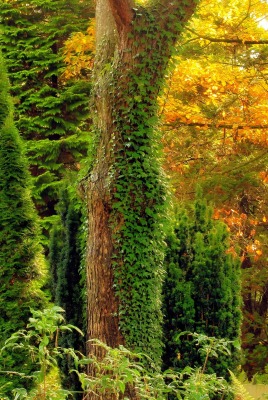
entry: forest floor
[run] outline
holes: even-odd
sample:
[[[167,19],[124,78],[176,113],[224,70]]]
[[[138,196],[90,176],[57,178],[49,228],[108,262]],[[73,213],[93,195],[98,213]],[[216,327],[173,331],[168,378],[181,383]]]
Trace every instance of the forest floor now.
[[[264,384],[260,384],[244,383],[243,385],[246,389],[250,395],[256,399],[265,400],[263,399],[268,399],[268,385]]]

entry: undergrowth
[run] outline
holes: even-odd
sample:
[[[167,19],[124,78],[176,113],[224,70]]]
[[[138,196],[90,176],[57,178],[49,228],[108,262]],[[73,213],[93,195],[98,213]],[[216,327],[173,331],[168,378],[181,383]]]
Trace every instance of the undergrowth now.
[[[214,374],[206,374],[206,361],[211,357],[217,357],[228,352],[227,342],[222,339],[211,338],[204,335],[193,334],[193,343],[199,347],[199,351],[206,354],[204,366],[197,368],[192,368],[188,365],[180,374],[170,369],[162,373],[155,369],[146,370],[145,366],[152,362],[145,354],[134,353],[122,346],[118,348],[111,348],[98,340],[93,341],[94,346],[101,346],[105,351],[105,356],[101,361],[91,355],[87,357],[82,354],[71,349],[62,348],[58,346],[58,337],[66,331],[78,328],[64,324],[63,310],[59,307],[52,307],[43,311],[33,311],[33,317],[29,319],[29,323],[26,329],[14,333],[6,342],[0,353],[27,350],[29,357],[35,362],[36,370],[29,376],[20,371],[5,371],[1,365],[0,373],[6,375],[6,384],[0,388],[0,400],[62,400],[72,398],[72,393],[61,388],[57,365],[59,358],[66,357],[72,357],[74,361],[74,371],[78,374],[83,391],[81,398],[85,399],[88,394],[95,393],[107,399],[111,396],[116,399],[121,399],[123,395],[125,400],[129,400],[128,393],[131,391],[136,393],[138,399],[163,400],[169,398],[191,400],[208,400],[212,398],[224,399],[237,393],[236,398],[240,400],[252,400],[236,377],[231,373],[233,385],[228,384],[223,378],[219,378]],[[21,379],[21,386],[8,392],[9,377],[12,373],[18,375]],[[28,392],[26,388],[29,379],[35,382],[35,388]],[[90,364],[95,375],[86,373],[84,368]]]

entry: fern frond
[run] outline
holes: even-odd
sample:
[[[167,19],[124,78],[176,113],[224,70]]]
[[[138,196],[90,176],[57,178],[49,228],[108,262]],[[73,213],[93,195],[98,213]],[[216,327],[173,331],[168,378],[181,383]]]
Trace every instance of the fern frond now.
[[[229,371],[231,378],[234,391],[234,396],[235,400],[255,400],[248,392],[244,386],[238,379],[234,374],[232,371]]]

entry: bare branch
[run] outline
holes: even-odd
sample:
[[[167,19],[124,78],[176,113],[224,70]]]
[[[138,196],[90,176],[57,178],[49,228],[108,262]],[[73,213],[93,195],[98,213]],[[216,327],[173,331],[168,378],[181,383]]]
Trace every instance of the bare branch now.
[[[208,36],[204,35],[200,35],[195,31],[189,28],[186,28],[186,31],[187,30],[195,35],[199,39],[203,39],[211,42],[218,43],[231,43],[248,45],[261,44],[268,44],[268,40],[264,39],[256,40],[245,40],[238,38],[215,38]]]
[[[264,125],[258,124],[260,125],[251,125],[247,124],[243,125],[228,124],[220,123],[221,124],[213,123],[198,123],[190,122],[188,123],[183,121],[177,120],[177,121],[170,123],[163,124],[163,126],[169,127],[173,129],[174,128],[178,128],[183,126],[187,127],[191,127],[218,128],[228,129],[241,130],[246,128],[253,129],[268,129],[268,125],[262,124]]]

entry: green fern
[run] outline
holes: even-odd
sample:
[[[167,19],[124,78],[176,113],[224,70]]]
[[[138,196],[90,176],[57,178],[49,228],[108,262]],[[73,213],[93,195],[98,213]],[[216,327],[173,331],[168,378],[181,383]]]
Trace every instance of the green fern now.
[[[235,399],[240,400],[254,400],[254,396],[253,398],[248,392],[244,386],[238,379],[231,370],[230,372],[229,370],[231,378],[235,396]]]

